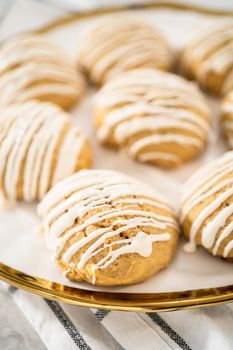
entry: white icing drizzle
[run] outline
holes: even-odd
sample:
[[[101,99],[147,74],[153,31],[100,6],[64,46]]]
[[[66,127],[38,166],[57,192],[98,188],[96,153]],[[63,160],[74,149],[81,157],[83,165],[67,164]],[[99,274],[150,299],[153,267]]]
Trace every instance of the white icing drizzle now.
[[[63,98],[65,97],[74,101],[81,96],[85,88],[85,82],[81,75],[62,53],[59,48],[49,42],[41,36],[37,35],[23,35],[12,39],[6,42],[0,49],[0,87],[1,91],[0,100],[1,105],[9,105],[16,102],[23,102],[32,99],[38,99],[48,97],[48,101],[53,95],[55,100],[59,103],[59,97]]]
[[[233,231],[233,224],[229,219],[233,213],[233,204],[226,204],[228,200],[233,196],[233,178],[230,176],[233,172],[233,152],[229,152],[217,160],[209,164],[202,169],[189,180],[185,187],[181,212],[181,222],[185,222],[188,218],[191,212],[204,201],[208,201],[206,205],[198,213],[192,222],[189,231],[189,235],[190,243],[185,248],[186,251],[193,251],[194,249],[197,235],[201,231],[201,242],[204,247],[208,249],[212,249],[214,255],[217,255],[219,250],[225,239],[231,235]],[[227,257],[230,253],[233,247],[231,242],[223,248],[223,256]],[[218,236],[220,229],[222,233]],[[211,197],[211,202],[207,200]],[[210,217],[215,214],[211,220]]]
[[[144,195],[150,198],[152,191],[150,187],[148,188],[144,185],[145,187],[137,186],[137,191],[132,192],[132,186],[136,186],[137,182],[135,178],[132,185],[132,178],[127,176],[123,174],[112,171],[112,175],[117,174],[117,177],[112,176],[111,181],[109,181],[109,175],[111,172],[111,170],[105,171],[95,170],[90,171],[82,171],[60,182],[56,186],[56,192],[52,191],[46,194],[47,201],[43,201],[43,206],[38,205],[39,214],[44,217],[50,209],[58,204],[64,198],[64,194],[68,197],[75,191],[77,184],[77,178],[78,180],[80,189],[88,187],[98,186],[100,184],[101,188],[105,185],[104,181],[105,177],[108,185],[115,184],[119,184],[131,185],[130,189],[132,195],[144,196]],[[161,195],[156,192],[155,191],[153,201],[157,202],[161,202],[162,206],[166,208],[171,211],[173,210],[171,207]],[[128,192],[123,191],[121,190],[121,196],[126,196]],[[64,191],[64,181],[66,185],[65,192]],[[80,199],[84,199],[81,196]],[[96,190],[96,187],[93,188]],[[119,194],[119,187],[118,192]]]
[[[182,163],[182,159],[183,151],[195,148],[195,152],[199,152],[204,147],[210,127],[209,122],[209,116],[210,112],[205,101],[194,85],[188,83],[181,78],[168,73],[160,72],[156,70],[148,69],[138,69],[120,75],[109,82],[98,92],[95,98],[95,105],[97,112],[102,111],[106,115],[97,131],[97,137],[101,143],[107,143],[109,139],[113,137],[118,146],[125,146],[132,157],[144,161],[155,161],[160,159],[164,154],[164,160],[169,159],[172,163],[177,164]],[[171,146],[175,144],[182,148],[182,152],[179,152]],[[161,145],[169,146],[167,152],[161,149]]]
[[[79,49],[79,60],[88,72],[92,80],[98,84],[102,83],[123,71],[130,70],[137,67],[146,67],[157,68],[166,70],[170,68],[172,61],[171,51],[166,41],[154,27],[140,19],[128,16],[121,16],[117,15],[101,21],[91,26],[88,31],[84,33],[82,43]]]
[[[201,60],[209,56],[212,52],[214,53],[216,49],[221,48],[221,47],[224,42],[228,43],[233,37],[232,32],[233,27],[231,22],[225,23],[218,26],[216,26],[207,30],[207,31],[203,33],[203,32],[199,33],[197,38],[196,38],[191,42],[189,47],[192,48],[193,52],[193,56],[197,59],[197,58]]]
[[[31,101],[20,105],[14,105],[1,111],[0,126],[0,178],[2,183],[1,190],[3,196],[12,201],[18,199],[18,187],[22,185],[23,198],[27,201],[32,201],[43,196],[48,190],[50,185],[71,174],[75,171],[83,144],[84,139],[77,128],[71,124],[67,114],[54,105],[47,103],[40,103],[35,101]],[[68,158],[66,152],[70,152]],[[63,132],[65,137],[62,138]]]
[[[166,133],[168,134],[154,135],[147,136],[135,142],[129,149],[129,154],[133,157],[134,157],[145,147],[163,143],[175,143],[179,144],[183,147],[185,147],[188,145],[199,148],[203,145],[201,141],[193,137],[186,136],[182,135],[178,135],[170,134]]]
[[[45,155],[48,148],[49,144],[54,136],[56,140],[59,135],[59,131],[61,131],[63,127],[63,123],[61,119],[57,124],[57,119],[54,114],[51,114],[52,121],[49,129],[46,123],[41,127],[36,136],[33,140],[28,150],[28,154],[26,159],[24,171],[24,179],[25,177],[24,186],[24,196],[27,201],[31,201],[35,198],[35,194],[37,190],[38,184],[38,180],[41,175],[40,174]],[[50,152],[49,157],[51,158],[53,155],[53,149],[50,148]],[[30,187],[28,184],[28,181],[25,179],[31,179]],[[44,113],[44,119],[45,119],[48,112]],[[40,188],[45,186],[40,186],[39,192],[42,192]],[[43,142],[38,142],[39,140],[43,140]]]
[[[227,44],[223,47],[213,54],[212,55],[210,60],[210,58],[206,61],[205,61],[201,67],[200,74],[201,75],[203,71],[205,76],[206,70],[211,68],[217,73],[222,73],[223,69],[226,71],[230,68],[233,62],[232,58],[233,52],[233,35],[232,37],[232,42]],[[232,26],[232,30],[233,32],[233,28]]]
[[[62,145],[60,151],[60,157],[58,158],[56,167],[55,172],[53,178],[53,184],[54,184],[70,175],[74,173],[77,165],[81,150],[83,146],[86,138],[79,134],[77,134],[77,130],[72,128],[70,128],[66,134]],[[72,153],[76,154],[76,157],[69,157],[68,155],[72,154]]]
[[[67,276],[71,270],[69,267],[67,270],[63,271],[63,276],[66,277],[67,277]]]
[[[228,143],[231,149],[233,148],[233,90],[232,92],[227,94],[222,103],[222,123],[223,129],[227,137]]]
[[[230,241],[226,246],[224,250],[223,257],[226,258],[227,258],[229,254],[233,248],[233,241]]]
[[[63,56],[62,52],[57,46],[50,42],[41,35],[33,35],[31,34],[27,35],[23,35],[15,36],[9,40],[5,41],[1,46],[0,55],[0,74],[4,74],[3,73],[26,61],[37,60],[52,60],[56,61],[60,58],[62,63]]]
[[[15,102],[19,102],[31,99],[49,94],[59,96],[70,96],[74,99],[77,95],[77,92],[80,88],[80,84],[72,81],[74,76],[74,74],[70,77],[70,73],[66,72],[64,68],[53,66],[49,63],[27,63],[0,77],[0,88],[2,92],[0,98],[1,105],[8,105]]]
[[[224,78],[222,89],[222,91],[229,91],[232,86],[232,80],[231,85],[225,73],[229,74],[233,74],[233,28],[232,21],[227,22],[210,29],[206,33],[202,33],[190,43],[184,51],[181,61],[184,69],[188,71],[190,69],[203,84],[206,84],[210,72],[218,75]]]
[[[55,210],[51,210],[51,213],[47,217],[45,222],[47,226],[51,224],[51,232],[56,235],[60,235],[61,232],[63,232],[63,227],[62,223],[64,222],[68,227],[72,226],[77,216],[82,218],[91,209],[93,205],[93,200],[99,209],[106,206],[106,198],[108,198],[108,201],[112,201],[119,197],[119,195],[123,196],[132,195],[143,195],[139,192],[135,191],[134,187],[127,184],[126,186],[122,185],[121,192],[113,195],[111,192],[116,188],[118,188],[120,183],[113,187],[106,184],[106,190],[101,190],[101,184],[96,190],[92,191],[90,196],[89,190],[84,193],[85,194],[79,193],[70,196],[68,201],[65,201],[58,205]],[[81,205],[68,213],[64,211],[67,205],[75,205],[76,202],[81,200],[83,201]],[[100,214],[96,214],[96,217],[101,216],[101,220],[104,213],[108,218],[114,216],[117,212],[111,211],[111,216],[109,210],[105,212],[101,212]],[[152,213],[151,215],[162,220],[163,222],[163,219],[167,220],[167,218],[161,217],[156,215]],[[52,223],[58,214],[61,217],[55,221],[55,224]],[[133,215],[137,212],[132,210],[127,213]],[[131,200],[131,204],[137,204],[136,201]],[[116,202],[121,203],[125,203],[121,200]],[[157,207],[157,202],[153,205]],[[94,218],[90,219],[91,223]],[[170,223],[173,223],[172,219]],[[84,197],[78,195],[80,194]],[[123,188],[126,187],[126,190]],[[118,210],[119,216],[120,214]]]
[[[104,269],[117,259],[120,256],[124,254],[136,253],[143,257],[148,257],[152,254],[153,244],[155,242],[163,241],[167,241],[170,239],[170,235],[171,234],[167,233],[152,235],[145,234],[144,232],[138,232],[135,237],[127,240],[127,244],[123,241],[119,241],[118,245],[119,244],[125,244],[119,248],[114,250],[110,250],[106,257],[100,260],[99,262],[92,266],[92,272],[95,277],[95,271],[98,269]],[[107,246],[99,250],[99,252],[104,249],[109,247],[111,245],[107,245]],[[88,256],[86,257],[87,261],[88,261]],[[92,284],[93,282],[96,280],[92,280]],[[85,265],[85,259],[84,262]]]
[[[84,170],[64,180],[53,187],[44,198],[38,207],[38,213],[42,217],[45,236],[48,247],[56,257],[61,259],[70,266],[71,258],[82,250],[77,267],[82,270],[90,260],[95,259],[92,264],[93,280],[95,282],[95,270],[105,268],[123,254],[136,253],[146,258],[152,254],[153,242],[166,241],[170,239],[169,231],[178,229],[177,223],[171,215],[172,211],[169,205],[162,199],[152,189],[132,178],[115,171],[105,170]],[[120,235],[136,228],[140,229],[133,237],[125,238]],[[98,260],[98,254],[106,251],[106,255]],[[154,229],[156,233],[146,233],[147,228]],[[102,223],[106,221],[110,223],[103,227]],[[162,214],[156,213],[156,210],[162,210]],[[139,206],[144,205],[143,210]],[[77,235],[78,239],[72,239]],[[89,228],[93,228],[90,233]],[[85,230],[89,234],[84,234]]]
[[[183,189],[182,201],[184,202],[190,197],[194,194],[198,195],[202,193],[202,191],[209,187],[222,177],[232,172],[233,170],[233,166],[231,160],[232,156],[231,152],[227,152],[221,157],[211,162],[199,170],[184,184]]]
[[[151,161],[155,160],[168,161],[176,164],[180,164],[180,158],[174,154],[166,152],[145,152],[147,153],[143,153],[138,156],[138,159],[143,162]]]
[[[188,202],[184,203],[181,216],[180,219],[181,222],[183,222],[186,215],[191,211],[193,207],[204,200],[208,198],[212,195],[216,193],[228,185],[232,185],[233,183],[233,179],[228,179],[218,184],[220,185],[217,185],[209,191],[208,191],[201,195],[206,189],[207,186],[207,188],[210,186],[209,183],[204,187],[205,186],[202,187],[201,192],[195,193],[195,194]],[[216,182],[216,178],[215,178],[211,181],[212,183]],[[222,178],[222,174],[218,177],[221,178]]]
[[[139,132],[151,130],[154,132],[158,132],[159,130],[173,129],[178,129],[182,128],[183,129],[195,133],[197,136],[201,133],[204,137],[206,133],[206,129],[202,130],[197,126],[193,123],[189,121],[189,115],[184,113],[180,120],[174,120],[174,113],[171,118],[171,116],[165,114],[164,116],[160,117],[160,115],[157,117],[151,117],[137,118],[121,123],[116,129],[115,133],[115,137],[118,143],[124,143],[127,138],[133,136]],[[209,125],[203,123],[206,128]],[[187,121],[184,120],[187,119]],[[179,114],[178,117],[179,119]],[[195,118],[196,120],[196,115]]]

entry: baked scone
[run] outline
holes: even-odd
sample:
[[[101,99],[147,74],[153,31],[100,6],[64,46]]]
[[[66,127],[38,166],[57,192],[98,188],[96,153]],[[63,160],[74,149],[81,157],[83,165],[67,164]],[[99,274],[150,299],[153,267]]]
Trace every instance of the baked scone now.
[[[184,235],[191,241],[184,247],[188,251],[194,251],[197,244],[201,245],[213,255],[222,257],[233,262],[233,151],[225,153],[222,157],[208,164],[198,171],[189,179],[184,188],[181,211],[181,222],[183,227]]]
[[[120,14],[105,18],[91,26],[84,36],[81,44],[78,50],[78,62],[84,69],[92,82],[96,85],[101,85],[114,76],[122,72],[137,68],[144,67],[155,68],[163,70],[170,70],[172,66],[173,57],[171,49],[165,38],[161,34],[154,26],[136,17]]]
[[[54,186],[46,195],[38,207],[38,212],[42,219],[42,232],[45,236],[48,247],[52,252],[67,277],[74,281],[86,281],[93,284],[105,286],[124,285],[142,282],[164,268],[168,266],[177,248],[178,236],[178,228],[175,216],[170,206],[152,189],[135,179],[116,171],[108,170],[82,170]]]
[[[3,203],[12,202],[21,199],[29,202],[34,200],[41,199],[51,186],[63,178],[72,174],[80,169],[89,167],[91,164],[91,154],[89,146],[85,137],[81,134],[79,130],[71,121],[68,114],[63,111],[57,106],[47,102],[31,101],[10,106],[0,110],[0,191]]]
[[[197,80],[203,87],[208,89],[212,93],[219,95],[227,92],[233,88],[233,21],[224,21],[224,22],[208,29],[208,30],[201,33],[195,38],[188,43],[181,53],[180,62],[181,69],[189,78]]]
[[[70,62],[60,49],[41,35],[31,34],[24,34],[8,40],[0,46],[0,105],[9,105],[13,103],[25,102],[32,99],[52,102],[64,108],[68,108],[78,101],[85,91],[85,81],[81,73],[77,69],[74,64]]]
[[[233,89],[231,92],[227,94],[222,102],[222,119],[221,117],[222,124],[222,128],[225,136],[226,136],[228,144],[231,149],[233,149]]]
[[[108,146],[119,147],[124,147],[132,158],[166,168],[172,168],[190,160],[200,153],[205,146],[209,130],[209,119],[210,111],[206,101],[196,86],[173,74],[152,69],[145,69],[141,68],[120,74],[105,85],[97,94],[94,101],[94,119],[97,131],[97,137],[100,143]]]

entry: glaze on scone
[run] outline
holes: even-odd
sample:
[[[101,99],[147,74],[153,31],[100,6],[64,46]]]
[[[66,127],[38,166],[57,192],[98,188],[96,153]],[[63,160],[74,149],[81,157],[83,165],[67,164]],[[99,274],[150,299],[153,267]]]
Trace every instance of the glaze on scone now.
[[[48,41],[43,36],[31,34],[24,34],[5,41],[0,48],[0,105],[9,105],[13,103],[24,102],[33,99],[52,102],[64,108],[68,108],[78,101],[83,94],[85,89],[85,81],[81,74],[62,52],[59,47]]]
[[[38,212],[42,219],[42,229],[48,246],[67,277],[71,280],[78,281],[86,281],[93,284],[109,286],[118,285],[126,285],[141,282],[152,276],[160,270],[168,266],[177,248],[178,236],[178,228],[176,219],[170,206],[151,188],[133,178],[116,171],[108,170],[83,170],[59,183],[50,190],[38,206]]]
[[[222,116],[221,120],[222,122],[222,126],[223,132],[227,139],[228,144],[231,149],[233,149],[233,89],[231,92],[226,95],[222,103]]]
[[[230,91],[233,87],[233,23],[231,22],[225,21],[219,25],[212,27],[206,31],[201,33],[194,39],[190,41],[181,53],[180,64],[181,68],[189,78],[196,79],[200,84],[211,92],[218,95]]]
[[[41,199],[51,186],[63,178],[72,174],[81,168],[85,168],[91,166],[91,153],[86,138],[82,135],[77,127],[70,120],[69,115],[53,104],[44,102],[31,101],[5,108],[0,111],[0,186],[2,200],[6,202],[13,202],[18,199],[22,199],[29,202],[37,199]]]
[[[172,168],[190,160],[200,153],[206,145],[209,129],[209,119],[210,111],[204,98],[196,86],[173,74],[159,71],[154,69],[138,69],[120,74],[105,85],[97,94],[94,101],[94,116],[98,141],[106,146],[124,147],[132,158],[166,168]]]
[[[216,256],[220,256],[233,262],[233,152],[227,152],[221,157],[205,166],[194,174],[188,181],[184,187],[181,211],[181,222],[183,227],[184,235],[191,241],[184,247],[188,251],[194,251],[197,244],[201,245],[211,253]]]
[[[84,68],[91,81],[97,85],[101,85],[114,76],[122,72],[141,67],[157,68],[163,70],[170,70],[172,65],[172,53],[168,44],[159,31],[150,24],[136,17],[126,16],[121,14],[105,18],[93,25],[84,36],[78,53],[78,61]]]

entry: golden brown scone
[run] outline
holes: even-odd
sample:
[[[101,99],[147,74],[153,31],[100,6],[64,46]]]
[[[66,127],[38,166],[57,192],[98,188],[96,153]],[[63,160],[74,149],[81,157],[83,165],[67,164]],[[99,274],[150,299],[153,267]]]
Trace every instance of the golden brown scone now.
[[[41,199],[50,188],[54,184],[65,177],[70,175],[82,168],[88,168],[91,164],[91,152],[87,141],[70,119],[68,114],[63,111],[58,107],[48,102],[29,101],[21,104],[17,104],[1,109],[0,115],[0,189],[3,202],[13,202],[19,199],[30,201]]]
[[[233,21],[224,21],[224,23],[219,24],[201,33],[194,39],[190,41],[182,51],[180,59],[180,65],[181,69],[189,78],[197,80],[203,87],[208,89],[211,92],[217,95],[230,91],[233,87]]]
[[[31,34],[25,34],[8,39],[0,48],[0,105],[9,105],[13,103],[25,102],[32,99],[52,102],[64,108],[70,107],[79,100],[85,90],[85,81],[81,73],[68,59],[59,48],[41,35]]]
[[[117,15],[109,16],[94,24],[83,37],[78,54],[78,61],[84,69],[92,82],[96,85],[101,85],[114,76],[122,72],[137,68],[144,67],[155,68],[163,70],[171,70],[173,58],[171,49],[165,39],[155,27],[139,18],[127,15]]]
[[[198,171],[189,179],[185,185],[183,193],[181,212],[181,222],[183,227],[184,235],[189,239],[189,243],[185,247],[186,251],[193,252],[197,244],[202,246],[215,256],[219,256],[233,262],[233,151],[226,153],[221,157],[205,166]]]
[[[94,106],[94,118],[99,142],[107,146],[124,147],[132,158],[166,168],[174,168],[192,159],[202,151],[206,144],[209,131],[209,119],[210,111],[206,101],[196,86],[173,74],[152,69],[138,69],[120,74],[105,85],[96,95]]]
[[[222,124],[222,128],[225,136],[226,136],[228,144],[231,149],[233,149],[233,89],[231,92],[227,94],[222,102],[222,119],[221,117]]]
[[[59,183],[50,190],[39,205],[38,212],[42,219],[42,232],[44,233],[47,245],[53,254],[67,277],[74,281],[84,281],[98,285],[106,286],[127,285],[141,282],[152,276],[162,269],[168,266],[176,251],[178,240],[178,228],[176,219],[170,206],[151,188],[133,178],[116,171],[108,170],[82,170]]]

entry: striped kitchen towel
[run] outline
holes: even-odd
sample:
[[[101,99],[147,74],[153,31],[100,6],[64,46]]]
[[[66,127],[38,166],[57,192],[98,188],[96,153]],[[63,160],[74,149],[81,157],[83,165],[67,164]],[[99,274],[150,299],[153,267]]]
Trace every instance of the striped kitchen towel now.
[[[233,305],[229,304],[208,308],[162,313],[138,313],[98,310],[63,304],[36,296],[22,290],[4,284],[4,288],[7,288],[16,304],[21,310],[39,335],[46,346],[50,350],[71,350],[75,349],[86,350],[109,350],[114,349],[139,350],[143,349],[148,350],[156,349],[160,350],[179,349],[187,350],[191,349],[198,350],[233,350]]]

